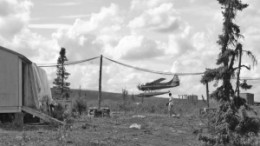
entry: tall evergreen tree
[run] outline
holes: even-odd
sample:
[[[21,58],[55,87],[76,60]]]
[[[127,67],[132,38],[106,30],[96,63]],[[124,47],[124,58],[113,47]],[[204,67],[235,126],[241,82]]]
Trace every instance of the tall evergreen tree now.
[[[211,145],[227,145],[225,144],[240,146],[246,145],[248,139],[253,135],[257,135],[259,131],[259,120],[255,118],[249,117],[246,113],[252,109],[247,105],[246,100],[240,97],[240,87],[245,88],[249,87],[248,85],[240,84],[240,70],[244,67],[250,70],[250,67],[243,65],[241,61],[243,52],[246,52],[252,59],[254,64],[257,62],[253,54],[249,51],[243,50],[243,45],[238,41],[243,37],[240,33],[240,29],[238,25],[233,22],[238,11],[241,11],[247,7],[248,5],[241,2],[241,0],[218,0],[221,6],[224,19],[223,26],[223,33],[219,35],[219,39],[217,42],[220,46],[220,52],[216,63],[220,67],[213,69],[206,69],[205,73],[200,81],[204,84],[208,82],[214,81],[219,82],[220,80],[222,84],[212,93],[210,97],[218,101],[220,105],[215,117],[211,121],[214,126],[213,132],[209,135],[200,137],[200,140],[204,141]],[[235,77],[237,77],[235,88],[233,90],[231,79]],[[236,61],[238,61],[238,66],[235,65]]]
[[[59,90],[62,96],[64,93],[68,93],[70,84],[71,83],[65,81],[69,78],[70,73],[67,72],[64,65],[65,62],[69,60],[67,59],[66,55],[66,51],[65,48],[61,48],[60,52],[59,53],[60,55],[57,61],[57,71],[56,73],[57,77],[55,78],[53,83],[58,90]]]

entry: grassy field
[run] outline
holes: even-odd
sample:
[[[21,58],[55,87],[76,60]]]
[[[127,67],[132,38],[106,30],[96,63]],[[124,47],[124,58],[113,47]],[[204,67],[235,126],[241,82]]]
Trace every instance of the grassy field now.
[[[110,118],[89,118],[84,116],[80,119],[75,120],[71,127],[67,129],[64,127],[55,128],[35,126],[24,126],[20,131],[12,129],[6,130],[2,130],[0,134],[0,144],[6,146],[10,145],[39,146],[62,146],[66,145],[71,146],[117,146],[146,146],[150,145],[157,146],[169,145],[170,146],[174,145],[178,146],[191,145],[197,145],[201,144],[197,140],[197,136],[194,130],[200,128],[205,125],[200,119],[193,117],[172,118],[165,115],[155,114],[144,114],[144,116],[135,116],[131,114],[124,114],[120,115],[117,115]],[[140,129],[134,129],[128,128],[134,123],[142,125]]]
[[[122,99],[122,95],[117,93],[103,93],[103,101],[102,105],[110,108],[112,113],[110,117],[98,118],[88,117],[85,112],[83,115],[76,117],[70,119],[67,126],[55,127],[48,125],[25,125],[21,127],[16,127],[11,124],[0,124],[0,146],[83,146],[198,146],[202,145],[198,140],[198,133],[207,131],[207,119],[199,116],[199,109],[204,107],[207,105],[202,100],[195,103],[184,100],[176,99],[174,109],[177,114],[180,114],[180,117],[169,117],[167,113],[167,108],[166,104],[168,100],[167,98],[150,98],[144,100],[143,104],[140,104],[141,99],[137,98],[133,99],[129,97],[125,104]],[[84,91],[80,93],[77,90],[73,90],[71,96],[72,100],[80,99],[86,103],[88,108],[97,104],[97,92],[93,91]],[[136,128],[130,128],[132,124],[140,126]]]

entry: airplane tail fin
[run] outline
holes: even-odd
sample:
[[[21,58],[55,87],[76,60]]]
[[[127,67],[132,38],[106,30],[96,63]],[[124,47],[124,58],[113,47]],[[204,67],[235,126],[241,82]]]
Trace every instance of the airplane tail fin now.
[[[180,81],[178,75],[174,75],[173,79],[170,81],[169,80],[169,84],[178,86],[180,83]]]

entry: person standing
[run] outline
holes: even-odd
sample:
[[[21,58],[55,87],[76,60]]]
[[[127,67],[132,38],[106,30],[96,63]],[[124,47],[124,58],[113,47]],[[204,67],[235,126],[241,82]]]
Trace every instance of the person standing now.
[[[172,97],[172,93],[169,93],[169,100],[168,109],[169,115],[171,118],[173,111],[174,98]]]

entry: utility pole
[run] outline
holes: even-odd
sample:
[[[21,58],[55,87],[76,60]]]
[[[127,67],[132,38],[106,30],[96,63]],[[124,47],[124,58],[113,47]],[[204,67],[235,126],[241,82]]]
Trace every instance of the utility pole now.
[[[208,82],[206,82],[206,91],[207,101],[207,105],[209,109],[209,91]]]
[[[240,46],[238,50],[239,50],[239,61],[238,66],[237,79],[237,83],[236,81],[237,87],[237,97],[241,96],[240,95],[240,88],[239,90],[240,86],[239,88],[240,84],[240,73],[241,67],[242,53],[242,49]]]
[[[99,110],[101,106],[102,96],[102,69],[103,57],[101,54],[100,59],[100,63],[99,78],[99,87],[98,102],[98,108]]]

